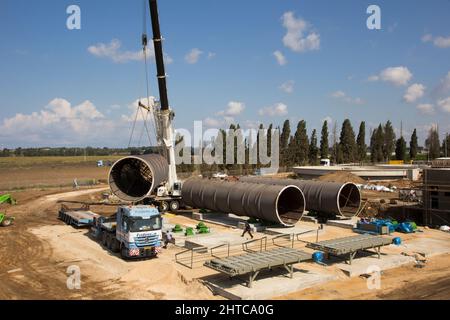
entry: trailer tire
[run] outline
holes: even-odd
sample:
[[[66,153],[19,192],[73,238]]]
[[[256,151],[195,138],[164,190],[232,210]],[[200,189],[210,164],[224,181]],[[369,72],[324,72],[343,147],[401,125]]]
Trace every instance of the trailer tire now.
[[[106,231],[102,231],[101,241],[102,245],[106,247],[107,245],[107,233]]]
[[[166,201],[161,201],[159,204],[159,211],[164,213],[168,211],[170,207],[169,208],[169,203]]]
[[[127,249],[125,246],[122,246],[120,250],[121,255],[122,259],[126,259],[128,258],[126,253]]]
[[[112,239],[111,247],[111,251],[114,253],[118,253],[120,250],[120,244],[118,240],[116,239]]]
[[[111,250],[112,248],[112,239],[113,241],[111,234],[108,233],[106,237],[106,247]]]
[[[180,208],[180,204],[178,200],[172,200],[169,205],[170,209],[171,212],[176,213]]]

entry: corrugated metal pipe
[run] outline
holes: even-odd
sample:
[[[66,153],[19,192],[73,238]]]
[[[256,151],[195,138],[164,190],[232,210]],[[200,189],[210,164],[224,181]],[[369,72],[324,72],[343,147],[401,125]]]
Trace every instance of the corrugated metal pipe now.
[[[286,226],[294,226],[301,218],[305,209],[305,200],[302,191],[297,187],[293,185],[268,185],[249,183],[221,181],[197,178],[191,178],[184,182],[182,188],[182,197],[185,204],[191,207],[226,213],[232,213],[241,216],[247,216],[277,223]]]
[[[361,204],[361,195],[357,186],[352,183],[340,183],[302,180],[290,179],[262,178],[258,177],[246,176],[238,180],[244,183],[260,183],[268,185],[294,185],[298,187],[303,191],[306,201],[306,210],[340,215],[348,217],[351,217],[357,214]]]
[[[167,160],[163,156],[156,154],[148,154],[146,155],[128,156],[117,161],[111,168],[109,175],[109,185],[113,194],[123,201],[136,202],[144,199],[152,194],[153,190],[167,181],[169,168]]]

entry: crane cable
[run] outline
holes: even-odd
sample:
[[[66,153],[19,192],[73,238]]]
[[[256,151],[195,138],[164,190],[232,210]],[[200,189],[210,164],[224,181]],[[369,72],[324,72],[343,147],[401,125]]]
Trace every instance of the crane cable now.
[[[140,99],[136,112],[129,141],[128,148],[132,145],[131,144],[139,114],[141,115],[144,122],[144,127],[141,132],[138,142],[138,146],[140,146],[143,135],[145,130],[151,147],[153,144],[150,133],[147,123],[149,114],[154,107],[150,104],[150,100],[149,95],[150,95],[149,84],[148,68],[147,57],[147,36],[146,32],[147,26],[147,17],[146,2],[147,1],[143,0],[143,25],[142,42],[144,59],[145,67],[146,91],[147,106],[149,109],[145,115],[144,114],[140,105]],[[150,121],[154,129],[156,134],[156,125],[153,125],[152,121]],[[154,113],[153,115],[153,122],[155,120]]]

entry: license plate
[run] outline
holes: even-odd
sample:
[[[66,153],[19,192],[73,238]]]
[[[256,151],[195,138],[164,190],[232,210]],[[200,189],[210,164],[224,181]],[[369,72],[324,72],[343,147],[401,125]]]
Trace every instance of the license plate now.
[[[153,247],[144,247],[144,250],[153,250]]]

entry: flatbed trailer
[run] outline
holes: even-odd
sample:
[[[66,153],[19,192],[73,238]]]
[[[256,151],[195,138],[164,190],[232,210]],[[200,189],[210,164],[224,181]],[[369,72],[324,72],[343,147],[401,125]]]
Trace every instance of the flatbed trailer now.
[[[358,252],[363,251],[377,254],[380,260],[381,254],[381,247],[392,244],[393,239],[394,238],[363,234],[365,235],[360,235],[341,238],[317,242],[318,243],[308,243],[305,247],[324,252],[327,256],[331,255],[339,257],[346,256],[349,258],[344,260],[351,265],[353,260]],[[368,250],[370,249],[376,250],[374,252]]]
[[[243,275],[249,275],[248,287],[251,288],[255,279],[260,272],[265,269],[270,270],[277,267],[284,267],[289,272],[290,278],[293,278],[293,265],[304,261],[311,260],[312,258],[311,254],[295,249],[283,247],[260,252],[244,254],[244,255],[233,256],[221,259],[216,259],[205,262],[204,266],[208,267],[215,270],[233,277]]]
[[[89,227],[93,225],[94,219],[99,217],[99,215],[91,211],[86,209],[74,210],[69,210],[63,206],[59,211],[58,218],[63,221],[67,224],[79,228],[85,227]]]

